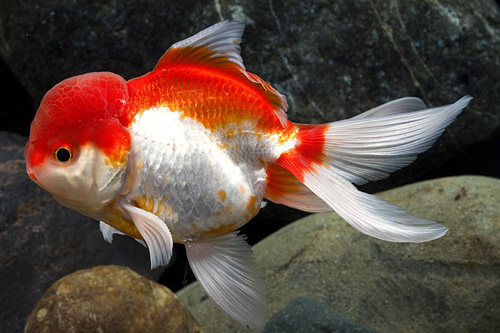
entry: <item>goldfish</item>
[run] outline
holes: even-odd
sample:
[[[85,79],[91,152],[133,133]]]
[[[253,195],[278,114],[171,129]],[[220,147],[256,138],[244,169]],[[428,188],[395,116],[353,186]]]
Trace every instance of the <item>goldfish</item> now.
[[[267,200],[309,212],[334,211],[356,229],[372,237],[393,242],[422,242],[437,239],[445,234],[449,228],[439,223],[410,215],[406,211],[375,196],[359,191],[355,186],[383,178],[414,161],[419,154],[427,150],[473,99],[468,95],[449,105],[429,108],[420,99],[408,97],[392,101],[348,119],[316,125],[294,123],[287,119],[286,97],[257,75],[247,72],[240,54],[240,45],[245,25],[237,22],[223,21],[169,47],[151,72],[128,81],[112,72],[95,72],[67,78],[50,89],[43,98],[32,123],[25,151],[27,173],[36,184],[52,194],[59,203],[100,222],[100,229],[105,240],[111,242],[115,234],[128,235],[148,247],[152,269],[167,264],[171,259],[174,243],[185,244],[188,261],[196,277],[210,298],[234,320],[255,330],[264,326],[267,307],[264,282],[250,246],[237,230],[255,216]]]

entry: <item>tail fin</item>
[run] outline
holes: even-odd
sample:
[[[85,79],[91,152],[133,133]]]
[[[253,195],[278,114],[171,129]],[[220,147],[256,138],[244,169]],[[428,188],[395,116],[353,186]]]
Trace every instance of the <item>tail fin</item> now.
[[[414,161],[418,154],[428,149],[467,105],[472,98],[466,96],[453,104],[440,107],[427,109],[422,101],[416,98],[405,98],[390,102],[350,119],[322,125],[296,125],[298,133],[298,142],[295,148],[282,154],[274,166],[268,169],[268,189],[265,196],[270,200],[308,211],[322,211],[333,210],[356,229],[376,238],[397,242],[421,242],[439,238],[447,232],[448,228],[438,223],[410,215],[401,208],[391,204],[375,196],[358,191],[353,184],[361,184],[382,178]]]

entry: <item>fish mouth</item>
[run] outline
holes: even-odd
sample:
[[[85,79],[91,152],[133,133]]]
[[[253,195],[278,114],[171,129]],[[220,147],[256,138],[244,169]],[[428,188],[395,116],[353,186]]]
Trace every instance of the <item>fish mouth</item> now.
[[[38,180],[35,174],[33,173],[29,167],[28,165],[26,168],[26,169],[28,176],[34,181],[38,183]]]

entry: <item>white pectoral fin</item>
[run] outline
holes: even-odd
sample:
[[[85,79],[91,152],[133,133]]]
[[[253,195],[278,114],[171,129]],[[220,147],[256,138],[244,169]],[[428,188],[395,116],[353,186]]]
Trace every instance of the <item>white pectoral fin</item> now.
[[[155,215],[151,213],[127,203],[121,203],[121,207],[127,212],[145,241],[150,253],[151,269],[168,264],[171,258],[173,249],[173,243],[172,236],[165,222]]]
[[[102,221],[100,221],[100,230],[103,235],[104,240],[112,244],[113,239],[113,235],[117,234],[118,235],[122,235],[127,236],[124,233],[114,228],[106,223]],[[134,238],[134,239],[142,245],[146,247],[147,247],[147,244],[142,240]]]
[[[265,289],[260,270],[255,261],[253,253],[250,247],[246,242],[244,237],[235,232],[224,235],[206,237],[193,241],[185,242],[187,256],[192,270],[210,298],[225,312],[235,320],[248,328],[258,329],[263,327],[267,310],[267,303],[265,295]]]
[[[443,225],[430,220],[423,219],[409,214],[400,207],[389,203],[378,197],[357,190],[355,186],[333,173],[329,167],[317,165],[314,171],[306,173],[304,177],[305,184],[317,195],[329,205],[346,221],[356,229],[366,234],[379,239],[395,242],[423,242],[433,240],[446,234],[448,228]]]
[[[100,230],[103,236],[104,240],[111,244],[112,244],[113,240],[113,235],[116,234],[121,235],[125,235],[125,234],[102,221],[100,221]]]

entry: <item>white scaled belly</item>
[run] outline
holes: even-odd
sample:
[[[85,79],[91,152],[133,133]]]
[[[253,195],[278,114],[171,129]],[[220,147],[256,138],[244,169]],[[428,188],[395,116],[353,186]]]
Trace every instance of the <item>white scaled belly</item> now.
[[[233,127],[230,137],[219,131],[213,133],[197,121],[165,108],[154,108],[144,112],[131,128],[132,140],[132,152],[130,158],[130,163],[132,187],[126,198],[139,207],[155,214],[167,224],[176,243],[194,239],[203,234],[222,234],[235,230],[248,221],[258,212],[264,192],[266,178],[265,167],[261,162],[266,160],[261,138],[251,131],[241,131],[236,135]]]

